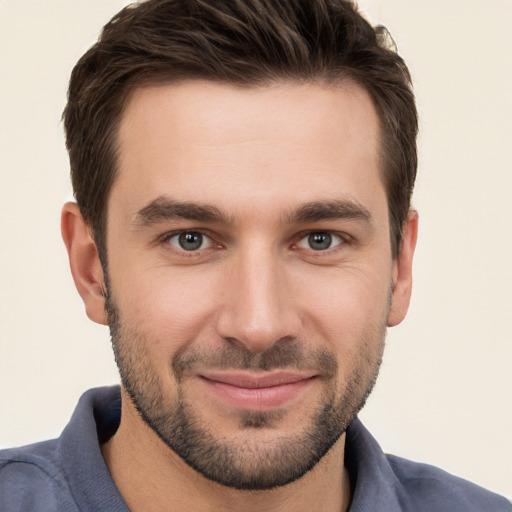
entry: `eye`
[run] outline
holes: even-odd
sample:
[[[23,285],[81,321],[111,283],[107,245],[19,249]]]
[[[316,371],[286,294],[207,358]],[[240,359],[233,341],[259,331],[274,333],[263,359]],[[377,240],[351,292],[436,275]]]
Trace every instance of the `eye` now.
[[[213,243],[211,239],[202,233],[194,231],[184,231],[174,234],[167,238],[167,243],[181,250],[188,251],[197,251],[211,247]]]
[[[311,249],[315,251],[324,251],[330,249],[339,245],[343,243],[343,239],[339,236],[328,232],[315,232],[309,234],[301,239],[297,245],[300,248],[307,249]]]

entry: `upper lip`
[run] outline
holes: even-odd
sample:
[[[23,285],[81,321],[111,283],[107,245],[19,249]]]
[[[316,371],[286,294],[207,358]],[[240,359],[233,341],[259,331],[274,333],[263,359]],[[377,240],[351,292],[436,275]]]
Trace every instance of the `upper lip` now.
[[[272,387],[282,385],[289,384],[308,379],[316,375],[313,373],[304,373],[285,371],[258,373],[242,371],[212,371],[210,372],[202,372],[200,375],[201,377],[209,380],[242,388],[254,389]]]

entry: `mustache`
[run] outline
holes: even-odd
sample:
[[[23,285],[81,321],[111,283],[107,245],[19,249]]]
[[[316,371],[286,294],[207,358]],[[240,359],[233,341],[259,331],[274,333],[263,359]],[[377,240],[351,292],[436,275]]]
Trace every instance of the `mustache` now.
[[[265,351],[260,353],[254,353],[242,344],[227,344],[223,347],[210,351],[198,350],[192,347],[184,347],[174,354],[172,361],[172,369],[178,381],[199,366],[213,369],[228,370],[239,370],[268,371],[278,369],[293,369],[305,371],[315,371],[325,378],[333,378],[338,372],[338,363],[333,354],[324,349],[307,349],[300,342],[285,340],[279,340]]]

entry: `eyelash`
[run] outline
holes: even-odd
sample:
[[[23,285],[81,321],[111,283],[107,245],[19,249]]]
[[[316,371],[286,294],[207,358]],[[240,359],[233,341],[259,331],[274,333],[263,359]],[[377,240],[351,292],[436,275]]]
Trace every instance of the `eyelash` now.
[[[314,253],[319,255],[324,254],[330,253],[332,251],[336,250],[337,247],[344,245],[349,241],[348,237],[345,233],[341,233],[329,231],[310,231],[304,234],[302,234],[294,246],[300,249],[310,250]],[[329,242],[335,243],[335,245],[330,244],[330,246],[324,249],[315,250],[311,246],[311,237],[315,236],[325,236],[329,237]],[[300,242],[304,242],[310,246],[308,247],[300,247]]]
[[[159,242],[165,245],[170,246],[176,251],[185,256],[191,257],[195,255],[201,254],[212,246],[216,246],[218,248],[222,247],[220,243],[216,243],[214,239],[209,232],[201,229],[188,229],[186,230],[180,230],[167,233],[160,237]],[[200,234],[211,242],[209,247],[203,249],[193,250],[187,250],[183,248],[180,249],[172,246],[170,242],[173,238],[178,237],[185,234]]]
[[[159,238],[160,243],[177,252],[184,257],[194,257],[202,254],[213,246],[215,248],[223,248],[222,244],[216,242],[210,232],[202,229],[188,229],[184,230],[179,230],[167,233]],[[326,230],[310,230],[312,231],[303,232],[294,237],[296,241],[291,244],[293,250],[305,250],[316,256],[320,256],[329,254],[337,250],[340,246],[344,246],[353,242],[352,237],[346,233]],[[169,242],[174,238],[185,234],[197,234],[201,235],[210,241],[210,245],[206,248],[194,250],[188,250],[174,246]],[[315,250],[311,248],[300,247],[299,243],[314,235],[329,235],[330,237],[338,239],[338,243],[335,245],[322,250]]]

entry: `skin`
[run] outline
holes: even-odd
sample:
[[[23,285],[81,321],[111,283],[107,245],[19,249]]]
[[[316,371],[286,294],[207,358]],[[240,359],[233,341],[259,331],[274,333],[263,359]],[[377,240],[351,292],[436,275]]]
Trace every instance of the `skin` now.
[[[383,349],[385,328],[400,323],[407,312],[411,289],[411,270],[417,230],[417,214],[411,211],[405,224],[403,242],[397,259],[392,259],[386,193],[379,173],[379,122],[369,95],[357,85],[346,83],[335,88],[316,84],[278,83],[270,87],[246,89],[200,81],[136,89],[125,110],[119,132],[119,172],[109,197],[107,250],[110,295],[120,317],[121,338],[134,358],[132,369],[157,376],[160,406],[171,409],[180,393],[199,420],[218,439],[227,439],[239,452],[244,446],[257,461],[278,450],[284,440],[299,440],[330,391],[337,397],[346,396],[351,376],[358,375],[358,396],[371,387]],[[341,436],[315,467],[295,482],[269,490],[245,492],[218,484],[195,471],[168,447],[141,417],[124,385],[121,423],[118,432],[103,447],[104,458],[130,510],[275,510],[346,510],[350,501],[349,478],[343,464],[345,436]],[[232,346],[259,361],[277,346],[298,345],[307,357],[321,350],[333,357],[337,369],[329,378],[317,362],[297,371],[308,383],[278,405],[251,399],[240,402],[225,399],[203,376],[220,371],[214,355]],[[105,280],[92,237],[75,204],[67,203],[63,209],[62,228],[75,282],[92,321],[108,324],[104,294]],[[220,216],[190,220],[169,214],[169,201],[214,207]],[[276,413],[272,422],[262,428],[244,428],[241,418],[246,411]],[[184,231],[202,232],[206,241],[199,251],[184,251],[177,236]],[[185,369],[180,379],[173,362],[182,354],[202,354],[197,363]],[[326,251],[310,246],[311,233],[331,233],[333,242]],[[334,201],[342,202],[343,215],[325,215]],[[249,379],[261,377],[262,369],[242,370]],[[320,205],[315,216],[304,206]],[[248,464],[240,454],[240,465]]]

